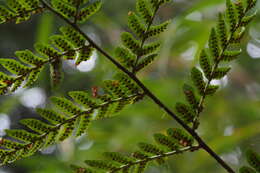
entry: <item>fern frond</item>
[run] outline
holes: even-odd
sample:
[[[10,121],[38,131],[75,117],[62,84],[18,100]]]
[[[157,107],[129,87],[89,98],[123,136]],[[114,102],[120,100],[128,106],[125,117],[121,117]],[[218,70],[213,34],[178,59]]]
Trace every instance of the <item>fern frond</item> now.
[[[201,97],[200,98],[197,107],[195,107],[197,101],[195,101],[195,94],[190,90],[185,93],[187,100],[191,105],[194,113],[196,113],[194,122],[193,123],[193,129],[197,129],[199,124],[199,117],[201,112],[202,112],[204,101],[207,95],[211,95],[215,93],[220,86],[211,85],[211,81],[214,79],[222,79],[230,71],[230,67],[219,67],[220,62],[229,62],[237,58],[241,53],[241,49],[237,46],[241,39],[245,31],[245,25],[247,22],[243,23],[243,19],[245,19],[248,14],[249,10],[253,8],[255,4],[255,0],[247,0],[247,7],[245,7],[241,0],[233,1],[227,0],[227,8],[225,12],[226,15],[220,14],[218,20],[217,27],[212,28],[209,38],[208,44],[211,55],[207,55],[206,49],[202,50],[199,61],[202,72],[197,68],[191,68],[191,78]],[[208,79],[204,81],[204,75]],[[187,97],[186,93],[191,93]],[[251,18],[248,20],[252,20]]]
[[[117,152],[106,152],[103,154],[106,160],[86,160],[85,162],[89,167],[85,168],[73,165],[72,168],[77,172],[92,172],[99,171],[103,170],[109,173],[124,172],[131,172],[136,171],[141,173],[145,171],[145,167],[146,168],[150,162],[155,161],[159,163],[163,163],[164,159],[170,156],[181,153],[191,151],[191,152],[200,149],[200,146],[192,146],[193,142],[193,138],[186,134],[184,130],[178,129],[168,129],[166,135],[160,133],[154,134],[154,138],[157,144],[141,143],[137,144],[139,149],[131,154],[131,156],[127,156]]]
[[[122,33],[121,38],[123,44],[127,49],[120,47],[116,49],[116,55],[125,67],[132,70],[133,74],[139,71],[152,62],[157,54],[156,53],[159,47],[160,47],[160,43],[151,41],[150,43],[146,43],[147,39],[152,37],[157,36],[166,30],[166,29],[169,24],[169,20],[161,24],[153,26],[153,21],[158,10],[160,6],[169,1],[150,0],[152,1],[142,0],[137,0],[136,7],[137,13],[130,11],[128,14],[128,25],[132,32],[137,36],[135,38],[131,33],[127,32]],[[130,53],[128,49],[132,51]]]
[[[118,74],[117,77],[124,80],[120,81],[116,80],[105,81],[106,86],[114,85],[115,83],[122,93],[126,93],[118,95],[118,89],[112,90],[113,92],[104,94],[97,97],[90,97],[87,93],[80,91],[74,91],[69,93],[75,102],[62,97],[52,97],[50,101],[62,112],[57,112],[51,109],[44,109],[38,108],[37,113],[47,121],[45,121],[34,119],[24,119],[19,122],[29,128],[32,132],[24,130],[7,130],[7,136],[11,137],[10,141],[4,142],[1,146],[1,141],[5,141],[5,139],[1,139],[0,143],[0,147],[4,149],[10,149],[6,152],[2,152],[1,159],[0,158],[2,164],[6,164],[31,155],[40,149],[64,140],[71,136],[75,130],[75,136],[79,136],[86,132],[91,122],[102,118],[106,118],[118,112],[128,105],[134,103],[139,100],[144,96],[136,86],[130,79],[125,79],[126,76]],[[23,143],[14,142],[13,139],[17,139]],[[84,108],[80,107],[80,103]],[[105,113],[101,111],[106,110]]]

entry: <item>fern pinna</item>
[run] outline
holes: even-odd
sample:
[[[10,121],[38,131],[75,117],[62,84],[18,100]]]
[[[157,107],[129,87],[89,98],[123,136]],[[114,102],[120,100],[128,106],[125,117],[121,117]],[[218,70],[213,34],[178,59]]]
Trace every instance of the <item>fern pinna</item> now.
[[[155,41],[155,42],[146,43],[147,39],[151,39],[151,38],[160,34],[168,27],[169,21],[167,21],[161,24],[153,26],[153,21],[158,10],[160,6],[169,1],[170,0],[155,0],[151,1],[141,0],[137,0],[136,6],[137,14],[132,11],[128,13],[128,25],[131,30],[134,34],[134,35],[128,32],[121,33],[121,39],[124,46],[116,48],[115,55],[118,60],[128,69],[135,73],[139,71],[143,68],[149,64],[157,57],[156,53],[160,46],[160,43]]]
[[[182,103],[176,103],[176,110],[183,119],[189,123],[193,123],[193,129],[197,129],[199,125],[199,116],[202,111],[205,98],[209,95],[214,94],[219,87],[211,84],[212,80],[217,79],[221,79],[230,71],[231,67],[226,67],[226,63],[236,59],[242,51],[239,44],[245,32],[245,28],[250,21],[255,17],[256,13],[252,8],[256,5],[256,0],[249,0],[244,2],[240,0],[233,2],[231,0],[227,0],[226,3],[227,8],[225,14],[219,14],[217,27],[212,28],[210,34],[208,44],[208,48],[203,49],[200,54],[199,61],[200,67],[202,71],[197,67],[192,68],[191,73],[191,79],[200,96],[198,100],[192,86],[185,84],[183,88],[186,97],[188,102],[189,102],[189,106]]]

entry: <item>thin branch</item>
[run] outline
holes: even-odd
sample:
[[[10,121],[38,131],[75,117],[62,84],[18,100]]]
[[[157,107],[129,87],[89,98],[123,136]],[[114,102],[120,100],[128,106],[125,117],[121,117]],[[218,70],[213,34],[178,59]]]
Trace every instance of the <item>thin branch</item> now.
[[[188,132],[196,139],[200,146],[214,158],[227,172],[231,173],[235,173],[235,171],[210,148],[198,135],[196,132],[185,123],[175,114],[165,105],[141,82],[134,74],[129,71],[119,63],[111,56],[105,51],[100,47],[91,39],[75,24],[63,16],[59,13],[43,0],[40,0],[49,10],[58,16],[66,22],[72,27],[76,30],[96,49],[115,65],[117,67],[123,72],[129,76],[132,80],[136,82],[139,87],[143,89],[144,93],[153,100],[154,104],[155,103],[161,108],[170,116],[174,119]]]

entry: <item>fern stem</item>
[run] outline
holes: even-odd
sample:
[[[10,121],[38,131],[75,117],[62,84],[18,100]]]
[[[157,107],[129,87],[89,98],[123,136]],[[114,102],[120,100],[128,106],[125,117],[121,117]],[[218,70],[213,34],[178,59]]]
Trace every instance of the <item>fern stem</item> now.
[[[225,52],[232,40],[232,37],[233,39],[235,33],[240,26],[241,28],[242,23],[241,19],[245,16],[249,9],[250,8],[247,8],[242,15],[234,29],[233,29],[229,38],[225,46],[222,50],[217,60],[213,65],[212,70],[210,74],[210,77],[207,82],[204,89],[204,92],[200,99],[199,103],[197,107],[195,119],[193,122],[193,129],[196,130],[198,128],[199,124],[199,120],[201,111],[200,111],[203,106],[204,102],[206,98],[206,92],[208,88],[209,87],[212,80],[213,80],[213,76],[218,67],[218,66],[220,62],[221,57],[223,57]]]
[[[123,72],[129,76],[132,80],[136,82],[137,86],[138,84],[140,88],[142,88],[145,94],[146,95],[152,99],[155,104],[156,104],[161,108],[170,116],[174,119],[191,135],[195,138],[201,147],[202,148],[212,156],[227,172],[231,173],[235,173],[235,171],[211,149],[195,131],[191,128],[184,122],[174,113],[164,104],[140,81],[136,76],[136,75],[132,73],[129,71],[118,62],[110,55],[104,50],[100,47],[91,39],[75,24],[63,16],[43,0],[40,0],[49,10],[58,16],[66,22],[77,31],[96,49],[104,56]]]
[[[147,33],[152,25],[153,22],[157,12],[158,11],[160,7],[160,4],[159,1],[153,13],[152,17],[147,26],[146,30],[144,34],[145,35],[142,39],[140,48],[142,49],[145,43],[147,38],[146,37]],[[136,68],[138,64],[138,62],[141,57],[140,53],[139,52],[136,58],[136,60],[133,67],[132,72],[133,73],[135,74],[136,72]]]

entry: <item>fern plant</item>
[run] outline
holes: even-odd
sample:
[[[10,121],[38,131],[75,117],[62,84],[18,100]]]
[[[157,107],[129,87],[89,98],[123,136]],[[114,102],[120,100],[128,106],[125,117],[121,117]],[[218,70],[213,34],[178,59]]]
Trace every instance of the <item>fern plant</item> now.
[[[101,8],[102,3],[98,0],[93,2],[88,0],[52,0],[48,2],[41,0],[7,0],[7,7],[0,5],[0,19],[1,23],[14,21],[18,23],[29,20],[32,14],[49,11],[56,15],[66,22],[67,26],[62,26],[60,30],[61,34],[50,36],[48,44],[35,43],[35,51],[29,50],[20,50],[15,52],[16,58],[12,59],[6,58],[0,58],[0,64],[9,72],[0,72],[0,79],[1,83],[0,90],[1,95],[8,94],[15,91],[20,87],[28,87],[34,84],[45,65],[49,64],[53,87],[57,87],[63,78],[62,63],[67,60],[74,60],[75,65],[79,65],[81,62],[89,60],[93,51],[97,51],[116,66],[118,70],[113,79],[104,81],[101,89],[103,93],[95,92],[91,94],[84,91],[72,91],[67,94],[74,100],[63,97],[51,97],[54,108],[37,108],[37,113],[45,120],[35,119],[23,119],[19,122],[31,130],[12,129],[6,131],[8,138],[0,138],[0,165],[5,165],[29,156],[46,147],[62,141],[73,135],[79,136],[86,132],[91,122],[113,116],[126,106],[137,102],[147,96],[157,105],[181,125],[184,129],[174,128],[168,129],[166,134],[158,133],[153,136],[157,144],[139,143],[139,149],[130,156],[126,156],[115,152],[107,152],[103,155],[108,159],[106,161],[98,160],[88,160],[84,162],[90,167],[72,166],[78,172],[139,172],[143,172],[150,161],[155,161],[161,164],[167,157],[185,152],[191,152],[203,149],[221,165],[226,171],[231,173],[235,172],[220,156],[216,154],[198,134],[196,130],[199,128],[201,114],[205,106],[206,97],[215,93],[219,87],[212,84],[212,80],[222,78],[230,71],[230,67],[222,66],[235,59],[242,53],[239,44],[245,32],[245,28],[256,15],[254,8],[257,0],[238,0],[234,2],[230,0],[226,1],[226,9],[224,13],[219,14],[217,26],[211,29],[207,47],[200,51],[199,66],[191,68],[191,83],[184,84],[183,90],[187,103],[178,102],[175,106],[176,114],[158,99],[137,77],[137,73],[152,62],[156,57],[161,44],[154,38],[165,31],[170,22],[168,21],[155,25],[154,21],[156,14],[160,7],[171,1],[169,0],[136,0],[136,12],[128,12],[128,26],[132,32],[123,32],[121,36],[122,46],[118,46],[115,50],[115,58],[101,48],[86,34],[80,29],[79,24],[85,22]],[[247,155],[250,165],[259,172],[259,156],[250,150]],[[239,172],[255,172],[250,167],[242,167]]]

